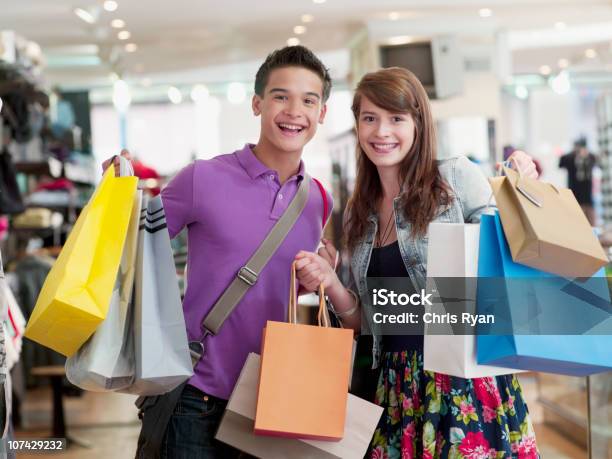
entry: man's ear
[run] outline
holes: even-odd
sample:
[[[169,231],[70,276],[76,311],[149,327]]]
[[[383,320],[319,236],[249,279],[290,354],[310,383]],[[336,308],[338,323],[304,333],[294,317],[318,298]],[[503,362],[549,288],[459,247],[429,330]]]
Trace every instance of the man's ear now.
[[[252,100],[252,108],[254,116],[259,116],[261,113],[261,106],[262,100],[260,96],[256,94],[254,94]]]
[[[321,112],[319,116],[319,121],[318,119],[319,124],[323,124],[326,115],[327,109],[327,105],[325,104],[324,103],[321,109]]]

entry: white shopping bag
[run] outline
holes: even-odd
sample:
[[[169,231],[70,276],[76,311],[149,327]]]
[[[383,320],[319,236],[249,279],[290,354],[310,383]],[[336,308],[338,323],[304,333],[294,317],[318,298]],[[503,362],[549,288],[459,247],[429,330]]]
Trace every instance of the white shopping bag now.
[[[344,437],[339,441],[324,441],[286,438],[257,435],[253,432],[257,401],[257,390],[260,372],[260,356],[250,352],[229,401],[221,423],[216,435],[217,439],[257,457],[264,457],[269,459],[344,458],[363,458],[371,441],[374,432],[384,408],[352,395],[348,394]]]
[[[133,332],[136,369],[135,380],[131,386],[120,391],[140,395],[159,395],[170,391],[193,375],[186,328],[175,265],[161,197],[158,196],[149,200],[143,199],[136,264],[133,327]]]
[[[132,384],[135,376],[135,369],[133,341],[130,337],[132,333],[132,297],[134,282],[142,195],[142,191],[137,191],[134,196],[134,203],[120,267],[106,318],[98,327],[94,333],[81,347],[78,351],[66,360],[66,376],[71,383],[85,390],[102,392],[107,391],[113,391],[125,388]]]
[[[435,278],[439,278],[441,283],[443,278],[477,278],[480,228],[480,224],[438,223],[430,223],[429,230],[427,272],[428,292],[435,288],[434,283]],[[519,372],[512,369],[478,364],[476,358],[476,335],[451,335],[449,326],[449,334],[431,334],[432,325],[425,324],[424,335],[424,369],[426,370],[463,378],[475,378],[502,375]],[[466,298],[476,299],[476,283],[473,279],[465,281],[465,292]],[[444,309],[444,304],[438,303],[434,306]],[[436,333],[440,333],[440,325],[435,325]]]

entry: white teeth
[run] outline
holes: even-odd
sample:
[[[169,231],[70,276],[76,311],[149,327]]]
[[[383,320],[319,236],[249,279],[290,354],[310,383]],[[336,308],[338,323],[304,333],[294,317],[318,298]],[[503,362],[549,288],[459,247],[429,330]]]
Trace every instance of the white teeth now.
[[[279,125],[282,129],[283,128],[296,131],[302,130],[303,128],[302,126],[289,124],[283,123],[279,123]]]
[[[379,143],[373,143],[374,148],[380,150],[391,150],[395,148],[398,144],[396,143],[387,143],[383,144]]]

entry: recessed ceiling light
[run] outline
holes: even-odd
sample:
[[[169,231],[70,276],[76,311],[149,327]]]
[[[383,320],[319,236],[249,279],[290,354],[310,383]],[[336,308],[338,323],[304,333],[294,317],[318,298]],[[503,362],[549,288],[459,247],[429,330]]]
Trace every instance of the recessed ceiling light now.
[[[127,40],[132,37],[130,32],[126,30],[123,30],[119,32],[117,36],[119,40]]]
[[[127,43],[124,48],[126,52],[131,53],[137,51],[138,47],[136,43]]]
[[[116,1],[112,0],[106,0],[103,5],[104,9],[107,11],[112,12],[118,9],[118,4]]]
[[[597,56],[597,52],[595,49],[591,48],[585,50],[585,56],[590,59],[596,58]]]
[[[565,22],[563,22],[559,21],[554,24],[555,29],[559,30],[563,30],[567,27]]]
[[[182,95],[180,91],[177,87],[171,86],[168,90],[167,94],[170,101],[174,104],[180,104],[182,101]]]
[[[304,23],[310,23],[314,21],[314,16],[310,14],[303,14],[301,17],[301,21]]]
[[[93,14],[86,10],[81,8],[76,8],[73,10],[75,15],[85,22],[89,24],[93,24],[97,21]]]
[[[515,93],[516,97],[522,100],[524,100],[528,98],[529,94],[528,89],[523,85],[518,85],[515,89]]]
[[[569,60],[564,58],[563,58],[558,60],[558,66],[563,69],[567,68],[569,65]]]
[[[287,45],[290,46],[296,46],[300,44],[300,40],[296,37],[292,37],[287,40]]]
[[[318,4],[322,4],[326,2],[326,0],[313,0],[313,3]]]
[[[560,95],[565,94],[569,92],[571,88],[571,84],[568,73],[565,71],[563,71],[553,78],[549,79],[549,85],[554,92]]]
[[[119,29],[124,28],[126,25],[125,21],[124,21],[120,19],[113,19],[111,22],[111,27]]]
[[[200,84],[197,84],[193,86],[193,87],[190,94],[191,99],[195,102],[201,102],[206,100],[209,96],[209,92],[208,88],[204,85]]]
[[[479,10],[479,13],[480,17],[487,18],[492,16],[493,15],[493,11],[489,8],[483,8]]]
[[[304,34],[306,31],[307,30],[305,26],[299,25],[298,25],[293,28],[293,32],[298,35]]]
[[[388,16],[390,20],[394,21],[399,19],[400,16],[398,12],[390,12]]]
[[[546,65],[542,65],[539,69],[539,72],[543,75],[548,75],[551,73],[551,69],[550,66]]]

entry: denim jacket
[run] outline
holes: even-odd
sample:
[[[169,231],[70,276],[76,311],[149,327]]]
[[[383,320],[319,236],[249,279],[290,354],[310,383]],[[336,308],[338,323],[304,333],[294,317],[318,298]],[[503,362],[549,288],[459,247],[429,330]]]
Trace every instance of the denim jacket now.
[[[464,156],[438,160],[438,167],[443,178],[451,188],[454,199],[450,206],[441,207],[433,221],[453,223],[478,222],[487,208],[492,193],[489,183],[478,166]],[[363,240],[356,246],[351,255],[350,266],[350,276],[347,287],[358,294],[362,307],[362,334],[372,334],[374,343],[373,348],[373,368],[377,367],[380,355],[382,338],[372,320],[373,312],[367,286],[367,273],[378,224],[377,216],[373,213],[368,219],[370,224]],[[393,203],[398,244],[407,271],[416,292],[425,287],[426,279],[428,237],[411,238],[411,223],[406,220],[401,209],[400,198],[396,198]]]

